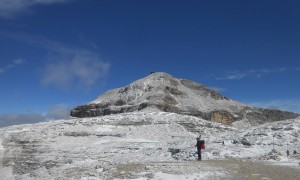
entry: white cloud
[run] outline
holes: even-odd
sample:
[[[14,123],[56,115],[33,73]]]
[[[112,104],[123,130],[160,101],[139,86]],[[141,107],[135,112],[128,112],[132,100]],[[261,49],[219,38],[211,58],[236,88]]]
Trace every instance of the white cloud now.
[[[10,69],[14,68],[20,65],[25,63],[26,61],[24,59],[20,58],[15,60],[10,64],[9,64],[2,68],[0,68],[0,74],[4,74],[6,72]]]
[[[294,99],[288,99],[284,100],[271,100],[267,101],[251,102],[247,103],[248,105],[260,107],[265,108],[277,109],[294,112],[299,113],[300,113],[300,100]]]
[[[49,54],[44,59],[46,62],[44,66],[41,70],[41,83],[46,86],[54,86],[63,89],[77,88],[80,87],[88,88],[97,83],[100,79],[104,79],[108,73],[111,65],[107,62],[102,61],[97,52],[88,49],[82,48],[76,48],[68,46],[59,42],[50,40],[42,36],[30,35],[22,33],[18,33],[2,32],[6,37],[25,43],[38,48],[46,50]],[[22,61],[15,61],[15,63],[22,63]]]
[[[110,65],[101,61],[98,55],[92,52],[81,51],[79,50],[75,52],[72,51],[68,52],[55,53],[49,57],[49,62],[46,64],[43,75],[41,80],[42,84],[47,86],[52,85],[64,89],[74,88],[78,87],[82,87],[87,88],[93,85],[100,79],[105,77],[108,73]]]
[[[27,11],[31,8],[37,5],[46,5],[58,3],[64,3],[69,1],[67,0],[0,0],[0,16],[4,17],[5,18],[12,18],[19,14]]]
[[[243,71],[230,71],[226,73],[227,74],[221,77],[217,77],[216,80],[240,80],[247,77],[253,77],[260,78],[268,74],[282,73],[288,70],[286,69],[288,68],[281,67],[283,68],[267,69],[254,69]]]

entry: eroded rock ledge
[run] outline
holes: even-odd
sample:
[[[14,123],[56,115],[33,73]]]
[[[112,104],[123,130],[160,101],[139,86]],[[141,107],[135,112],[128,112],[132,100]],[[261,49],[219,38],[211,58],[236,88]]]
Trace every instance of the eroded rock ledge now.
[[[224,124],[229,125],[236,121],[238,121],[247,118],[250,122],[250,123],[254,125],[258,124],[296,118],[300,115],[295,113],[290,112],[272,109],[267,109],[246,107],[239,112],[240,113],[233,114],[227,111],[223,110],[217,110],[210,112],[203,112],[192,109],[185,111],[173,106],[165,104],[155,104],[143,103],[138,105],[126,106],[116,107],[115,105],[112,109],[109,105],[92,104],[80,106],[76,108],[71,111],[71,116],[76,117],[93,117],[100,116],[130,112],[140,111],[146,108],[152,107],[164,112],[170,112],[194,116],[207,120]]]

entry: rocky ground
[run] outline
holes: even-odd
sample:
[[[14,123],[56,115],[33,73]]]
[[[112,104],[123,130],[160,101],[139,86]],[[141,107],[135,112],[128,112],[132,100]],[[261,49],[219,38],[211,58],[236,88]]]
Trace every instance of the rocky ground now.
[[[79,118],[27,125],[12,126],[0,129],[0,174],[3,179],[138,179],[265,179],[279,179],[283,176],[287,179],[294,179],[294,175],[299,173],[300,168],[298,164],[300,160],[299,156],[294,155],[287,158],[285,152],[287,148],[300,152],[299,139],[300,119],[296,119],[241,129],[204,120],[196,117],[163,112],[137,112],[90,118]],[[206,143],[206,148],[202,155],[204,160],[200,162],[196,160],[195,138],[201,134]],[[273,135],[274,139],[276,152],[271,151],[273,146]],[[223,147],[222,141],[226,142]]]

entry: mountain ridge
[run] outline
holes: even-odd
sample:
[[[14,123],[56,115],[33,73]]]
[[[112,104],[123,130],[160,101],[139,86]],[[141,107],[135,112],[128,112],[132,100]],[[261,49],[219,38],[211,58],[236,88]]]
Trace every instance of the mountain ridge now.
[[[91,117],[129,112],[145,111],[156,112],[154,111],[169,112],[195,116],[204,119],[229,125],[237,121],[248,121],[249,124],[254,125],[269,122],[296,118],[300,114],[278,110],[257,108],[248,106],[244,104],[230,99],[222,95],[216,91],[196,82],[190,80],[178,78],[163,72],[150,73],[151,74],[128,85],[123,87],[110,90],[100,96],[86,105],[76,107],[76,108],[71,111],[70,115],[74,117]]]

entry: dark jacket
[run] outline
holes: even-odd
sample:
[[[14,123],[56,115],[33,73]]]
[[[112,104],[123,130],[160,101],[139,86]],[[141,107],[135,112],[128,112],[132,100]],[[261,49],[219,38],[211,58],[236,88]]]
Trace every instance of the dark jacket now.
[[[200,142],[202,141],[197,141],[196,148],[197,146],[197,150],[201,150],[202,143]]]

